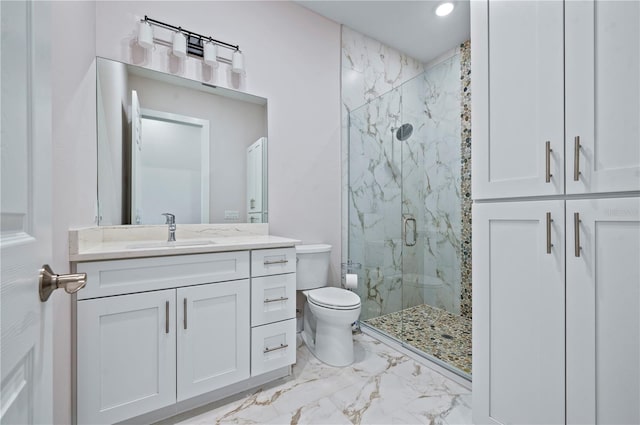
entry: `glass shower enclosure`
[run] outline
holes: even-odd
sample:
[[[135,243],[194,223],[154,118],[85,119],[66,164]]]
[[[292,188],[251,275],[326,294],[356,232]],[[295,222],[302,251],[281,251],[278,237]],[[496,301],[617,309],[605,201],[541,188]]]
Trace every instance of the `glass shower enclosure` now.
[[[460,58],[455,55],[414,78],[349,113],[348,259],[359,266],[359,292],[362,302],[361,324],[381,332],[464,376],[471,375],[471,319],[461,315],[461,248],[462,206],[461,183]]]

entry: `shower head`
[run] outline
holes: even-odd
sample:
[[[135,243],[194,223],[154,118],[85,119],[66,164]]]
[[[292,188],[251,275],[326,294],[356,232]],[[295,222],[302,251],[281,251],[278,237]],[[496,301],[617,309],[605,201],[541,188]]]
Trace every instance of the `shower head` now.
[[[396,138],[400,141],[406,141],[412,134],[413,130],[413,126],[409,123],[406,123],[397,128],[396,133]]]

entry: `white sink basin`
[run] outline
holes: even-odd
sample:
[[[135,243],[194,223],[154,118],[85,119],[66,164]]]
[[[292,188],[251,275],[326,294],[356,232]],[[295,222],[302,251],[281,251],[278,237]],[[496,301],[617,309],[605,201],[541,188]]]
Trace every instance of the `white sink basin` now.
[[[208,245],[215,244],[215,242],[210,240],[184,240],[182,241],[176,241],[172,242],[164,241],[155,241],[135,243],[130,245],[125,246],[128,249],[141,249],[164,248],[186,247]]]

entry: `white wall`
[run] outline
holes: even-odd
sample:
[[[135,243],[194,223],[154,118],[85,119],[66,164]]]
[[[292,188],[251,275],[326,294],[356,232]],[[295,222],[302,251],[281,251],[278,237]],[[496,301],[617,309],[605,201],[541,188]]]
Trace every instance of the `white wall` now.
[[[340,26],[292,2],[155,2],[56,2],[53,6],[53,177],[54,269],[60,274],[68,271],[68,228],[93,224],[96,198],[96,120],[95,55],[141,65],[133,40],[138,19],[144,15],[240,45],[246,57],[247,76],[239,79],[232,77],[225,64],[217,72],[209,76],[199,60],[187,59],[185,76],[196,77],[204,75],[209,83],[241,89],[269,99],[269,159],[270,233],[298,238],[308,243],[325,242],[332,244],[332,279],[339,280],[340,248]],[[55,423],[70,423],[70,297],[61,290],[53,294],[55,328],[54,339]],[[150,67],[167,72],[177,68],[162,46],[156,45]]]

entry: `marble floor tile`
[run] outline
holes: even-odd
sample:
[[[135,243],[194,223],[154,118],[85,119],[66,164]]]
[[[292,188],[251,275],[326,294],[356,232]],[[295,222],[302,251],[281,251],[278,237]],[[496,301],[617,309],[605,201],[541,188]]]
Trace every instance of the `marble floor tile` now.
[[[338,368],[328,366],[317,360],[299,340],[297,351],[297,363],[293,368],[291,376],[276,384],[257,389],[248,396],[234,400],[224,405],[189,418],[183,414],[181,424],[403,424],[471,424],[471,395],[469,390],[432,370],[425,365],[364,334],[354,336],[356,361],[350,367]]]

